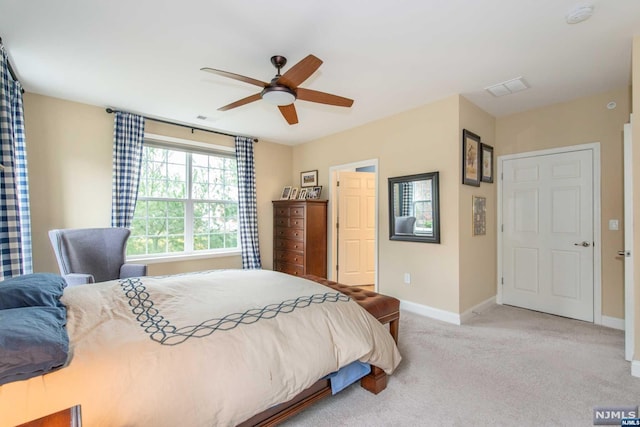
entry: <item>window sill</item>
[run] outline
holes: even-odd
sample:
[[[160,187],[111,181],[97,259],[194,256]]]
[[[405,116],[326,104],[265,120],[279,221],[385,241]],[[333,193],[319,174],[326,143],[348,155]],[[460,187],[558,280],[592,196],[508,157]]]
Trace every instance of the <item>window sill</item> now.
[[[165,254],[157,256],[143,256],[127,257],[126,261],[129,263],[142,263],[151,264],[172,262],[187,261],[212,258],[228,257],[241,255],[241,250],[237,249],[221,252],[190,253],[183,253],[175,255],[167,255]]]

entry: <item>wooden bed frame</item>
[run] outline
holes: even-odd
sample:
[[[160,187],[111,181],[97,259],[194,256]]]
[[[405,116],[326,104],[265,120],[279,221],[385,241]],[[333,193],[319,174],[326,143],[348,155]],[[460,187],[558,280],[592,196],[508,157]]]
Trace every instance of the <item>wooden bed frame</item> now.
[[[335,289],[349,296],[378,319],[383,324],[390,323],[390,332],[397,344],[398,341],[399,311],[399,301],[395,298],[369,291],[365,291],[312,275],[306,275],[305,278]],[[274,426],[293,416],[322,399],[332,394],[330,382],[328,379],[321,379],[289,401],[275,406],[252,417],[239,425],[239,427],[260,426]],[[381,369],[372,365],[371,373],[360,379],[361,386],[376,395],[386,388],[387,382],[387,374]]]

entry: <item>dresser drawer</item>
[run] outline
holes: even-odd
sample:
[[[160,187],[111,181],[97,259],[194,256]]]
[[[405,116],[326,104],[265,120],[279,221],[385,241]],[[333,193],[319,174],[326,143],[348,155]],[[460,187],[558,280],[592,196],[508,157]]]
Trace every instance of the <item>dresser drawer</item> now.
[[[304,234],[303,230],[291,228],[278,227],[275,231],[275,238],[284,238],[302,241],[304,240]]]
[[[285,249],[289,250],[300,251],[301,254],[304,249],[304,244],[299,241],[279,238],[274,241],[275,249]]]
[[[304,229],[304,218],[294,217],[288,218],[290,217],[274,217],[274,225],[277,227],[284,227],[300,229]]]
[[[305,209],[304,205],[293,205],[289,206],[280,206],[275,208],[275,217],[304,217]]]
[[[275,262],[274,270],[293,275],[299,276],[304,274],[304,266],[296,265],[284,262]]]
[[[291,206],[290,209],[290,217],[298,217],[303,218],[305,214],[305,207],[301,205],[302,206]]]
[[[285,250],[277,250],[275,256],[276,261],[283,262],[287,262],[293,264],[299,265],[300,267],[304,267],[304,256],[302,252],[298,252]]]

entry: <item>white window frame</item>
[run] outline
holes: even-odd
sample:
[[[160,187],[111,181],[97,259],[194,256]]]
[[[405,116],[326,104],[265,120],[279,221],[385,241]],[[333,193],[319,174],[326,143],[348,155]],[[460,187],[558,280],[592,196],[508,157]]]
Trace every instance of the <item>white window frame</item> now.
[[[189,260],[236,256],[241,254],[239,227],[238,228],[238,247],[231,249],[202,250],[189,252],[154,254],[133,255],[127,256],[127,260],[136,261],[143,261],[148,264]],[[160,145],[168,143],[185,149],[196,148],[204,149],[214,155],[216,152],[221,153],[229,153],[235,155],[236,153],[233,147],[218,145],[155,134],[145,133],[144,140],[152,143],[156,141]],[[188,157],[187,165],[188,169],[187,180],[187,192],[189,197],[185,198],[185,247],[193,247],[193,226],[192,221],[186,220],[193,217],[193,200],[190,198],[191,194],[191,165],[190,157]]]

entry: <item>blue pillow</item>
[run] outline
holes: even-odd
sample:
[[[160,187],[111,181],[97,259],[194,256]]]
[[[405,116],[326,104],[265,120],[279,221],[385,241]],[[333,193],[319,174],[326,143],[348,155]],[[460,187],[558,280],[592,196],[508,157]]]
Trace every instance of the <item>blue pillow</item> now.
[[[11,309],[0,310],[0,385],[13,381],[21,380],[44,374],[63,366],[67,360],[69,349],[69,338],[65,328],[66,320],[66,309],[59,307],[24,307]]]
[[[0,282],[0,309],[9,309],[23,307],[45,306],[46,307],[62,307],[63,305],[59,300],[63,293],[66,283],[63,277],[50,273],[37,273],[13,277]]]

